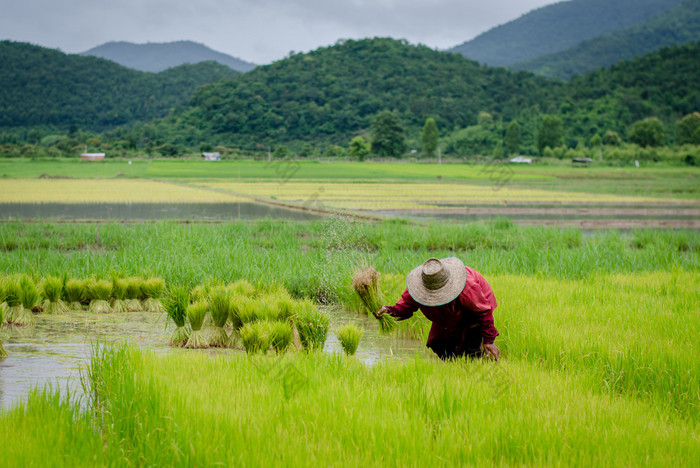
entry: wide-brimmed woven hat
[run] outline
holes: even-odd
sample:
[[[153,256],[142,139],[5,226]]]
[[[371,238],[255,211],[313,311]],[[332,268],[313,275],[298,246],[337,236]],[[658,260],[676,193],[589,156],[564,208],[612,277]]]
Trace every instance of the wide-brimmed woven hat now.
[[[412,298],[421,305],[432,306],[437,306],[449,303],[459,295],[466,285],[467,275],[464,263],[456,257],[449,257],[441,259],[433,258],[428,259],[420,266],[412,270],[408,275],[406,283],[408,291]]]

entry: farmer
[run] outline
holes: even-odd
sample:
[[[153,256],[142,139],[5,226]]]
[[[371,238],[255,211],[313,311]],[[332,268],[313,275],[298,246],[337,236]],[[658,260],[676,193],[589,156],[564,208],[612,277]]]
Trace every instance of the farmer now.
[[[407,287],[397,305],[383,307],[375,314],[379,315],[386,313],[400,320],[410,319],[418,308],[432,323],[426,346],[430,348],[442,359],[466,356],[471,357],[480,357],[485,354],[497,361],[500,353],[494,342],[498,332],[494,326],[493,311],[497,305],[495,297],[489,284],[481,274],[472,268],[466,267],[462,261],[454,256],[441,259],[431,258],[410,272],[407,278]]]

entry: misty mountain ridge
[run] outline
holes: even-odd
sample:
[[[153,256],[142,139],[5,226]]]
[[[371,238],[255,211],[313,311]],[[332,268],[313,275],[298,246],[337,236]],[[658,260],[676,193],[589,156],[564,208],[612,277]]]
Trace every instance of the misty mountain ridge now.
[[[510,65],[511,70],[527,70],[543,76],[551,77],[568,78],[576,74],[584,74],[599,68],[609,66],[623,60],[629,60],[664,47],[700,41],[700,0],[684,0],[680,4],[637,25],[584,41],[569,49]]]
[[[669,10],[679,4],[683,0],[617,0],[612,2],[608,0],[570,0],[538,8],[514,20],[492,29],[450,50],[482,63],[494,66],[506,66],[562,51],[575,46],[583,41],[639,24],[662,12]]]
[[[93,48],[80,54],[83,55],[100,57],[115,62],[132,69],[150,72],[158,72],[184,64],[194,64],[205,61],[213,61],[226,66],[236,71],[245,72],[252,70],[256,65],[220,52],[215,51],[202,44],[191,41],[180,41],[164,43],[155,43],[137,44],[124,41],[109,42]]]

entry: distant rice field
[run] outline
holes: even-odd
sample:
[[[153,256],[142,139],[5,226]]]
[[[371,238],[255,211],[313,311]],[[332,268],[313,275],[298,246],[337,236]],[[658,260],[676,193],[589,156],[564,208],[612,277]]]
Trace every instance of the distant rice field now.
[[[137,202],[158,203],[203,203],[236,202],[244,199],[234,195],[183,185],[179,185],[144,179],[4,179],[0,184],[0,203],[133,203]]]

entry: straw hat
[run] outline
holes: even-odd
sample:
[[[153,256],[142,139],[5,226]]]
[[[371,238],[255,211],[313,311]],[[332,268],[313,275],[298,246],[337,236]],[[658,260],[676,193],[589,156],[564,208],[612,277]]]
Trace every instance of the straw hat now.
[[[437,306],[446,304],[457,298],[466,285],[467,275],[464,263],[456,257],[448,257],[442,259],[432,258],[428,259],[420,266],[412,270],[407,277],[407,288],[412,298],[421,305],[430,306]]]

